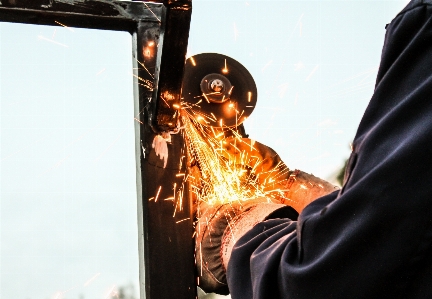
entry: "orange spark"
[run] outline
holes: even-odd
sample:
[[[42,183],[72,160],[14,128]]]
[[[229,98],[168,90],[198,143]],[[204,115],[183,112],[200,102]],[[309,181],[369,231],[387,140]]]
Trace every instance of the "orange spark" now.
[[[227,65],[226,58],[225,61],[225,66],[222,70],[222,72],[226,74],[227,72],[228,74],[229,69],[228,71]]]
[[[73,32],[75,31],[71,28],[57,21],[54,21],[54,22],[63,27],[67,29],[72,32]]]
[[[305,80],[305,82],[309,81],[310,79],[313,75],[318,69],[319,68],[319,64],[315,66],[315,67],[308,76]]]
[[[101,273],[98,273],[91,278],[85,283],[84,282],[84,287],[88,286],[88,285],[96,279]]]
[[[214,119],[214,121],[217,121],[217,119],[215,115],[211,112],[210,114],[211,114]],[[212,127],[211,127],[212,129],[214,128]]]
[[[139,122],[139,123],[144,124],[144,123],[135,117],[134,119]]]
[[[96,74],[96,76],[100,75],[102,73],[107,69],[105,68],[104,68]]]
[[[203,93],[203,95],[207,102],[210,103],[210,102],[205,93]]]
[[[144,63],[143,63],[136,59],[137,63],[141,65],[152,78],[154,79],[154,77],[149,70],[145,67]],[[139,79],[140,79],[139,77],[134,75],[136,77]]]
[[[38,39],[43,40],[59,45],[65,47],[69,47],[66,45],[53,40],[40,35],[39,34]]]
[[[234,87],[235,86],[231,86],[230,90],[229,90],[228,94],[231,95],[232,91]]]
[[[180,220],[175,223],[179,223],[190,219],[191,218],[186,218],[181,220]]]
[[[163,186],[159,186],[159,188],[155,197],[155,202],[157,202],[158,198],[159,195],[162,187]]]

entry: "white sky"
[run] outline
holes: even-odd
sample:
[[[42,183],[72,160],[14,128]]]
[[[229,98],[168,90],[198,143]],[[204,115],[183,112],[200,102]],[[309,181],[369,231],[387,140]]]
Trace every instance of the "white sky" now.
[[[24,25],[0,23],[0,289],[0,299],[105,298],[113,286],[134,285],[137,292],[138,271],[132,83],[131,39],[128,33]],[[188,53],[216,52],[230,56],[242,63],[254,76],[258,89],[258,105],[245,125],[249,137],[273,147],[291,168],[298,168],[326,178],[340,167],[349,154],[349,144],[372,93],[386,26],[408,1],[347,1],[216,1],[194,0]],[[96,276],[92,283],[84,284]]]

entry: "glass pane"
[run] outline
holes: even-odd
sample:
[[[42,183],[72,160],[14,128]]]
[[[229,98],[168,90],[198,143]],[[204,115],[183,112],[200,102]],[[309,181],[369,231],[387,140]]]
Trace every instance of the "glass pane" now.
[[[132,60],[131,37],[129,33],[57,27],[1,23],[0,73],[1,77],[0,92],[1,128],[0,153],[1,165],[0,190],[1,267],[0,297],[21,299],[46,298],[117,298],[120,291],[129,296],[124,298],[138,298],[138,246],[135,169]]]

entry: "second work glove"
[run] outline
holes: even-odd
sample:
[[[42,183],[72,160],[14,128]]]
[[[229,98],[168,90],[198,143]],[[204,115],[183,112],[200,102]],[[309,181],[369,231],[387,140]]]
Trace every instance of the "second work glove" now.
[[[212,206],[205,203],[200,203],[198,209],[198,215],[199,219],[196,229],[196,257],[199,280],[199,285],[205,292],[213,292],[221,294],[228,294],[229,292],[226,280],[226,270],[233,246],[237,240],[256,224],[262,221],[272,218],[289,218],[296,221],[298,215],[296,211],[290,207],[286,205],[270,201],[266,198],[253,199]]]

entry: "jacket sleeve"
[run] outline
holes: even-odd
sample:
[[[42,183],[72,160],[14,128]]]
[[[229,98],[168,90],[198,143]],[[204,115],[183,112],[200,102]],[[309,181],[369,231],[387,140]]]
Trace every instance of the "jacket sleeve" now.
[[[432,186],[431,140],[432,134],[432,1],[412,1],[388,26],[375,91],[361,122],[354,140],[354,148],[345,177],[346,181],[342,190],[320,198],[305,208],[296,222],[286,219],[272,219],[258,224],[235,244],[227,270],[228,285],[233,299],[246,298],[402,298],[425,298],[432,295],[431,283],[432,273]]]

